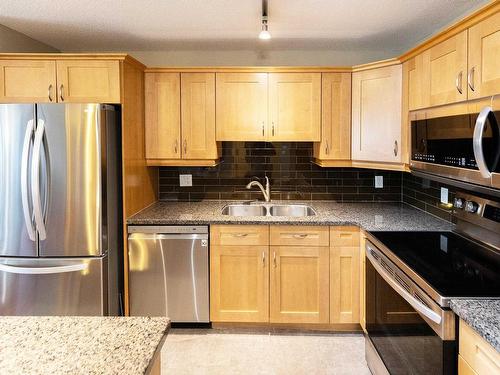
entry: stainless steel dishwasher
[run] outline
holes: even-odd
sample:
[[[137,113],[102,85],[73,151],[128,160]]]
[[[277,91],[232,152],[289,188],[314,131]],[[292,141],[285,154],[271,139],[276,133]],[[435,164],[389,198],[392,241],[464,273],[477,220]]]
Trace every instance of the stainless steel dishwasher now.
[[[130,316],[164,316],[169,317],[173,323],[202,323],[209,322],[209,268],[208,226],[128,226],[128,234]]]

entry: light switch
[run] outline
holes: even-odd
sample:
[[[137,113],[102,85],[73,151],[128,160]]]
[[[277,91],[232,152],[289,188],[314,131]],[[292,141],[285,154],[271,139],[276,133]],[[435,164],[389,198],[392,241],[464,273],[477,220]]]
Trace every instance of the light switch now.
[[[441,195],[440,199],[441,203],[446,204],[450,203],[449,202],[449,193],[447,188],[441,187]]]
[[[383,176],[375,176],[375,188],[383,188]]]
[[[192,186],[192,175],[190,174],[181,174],[179,175],[180,185],[182,187],[188,187]]]

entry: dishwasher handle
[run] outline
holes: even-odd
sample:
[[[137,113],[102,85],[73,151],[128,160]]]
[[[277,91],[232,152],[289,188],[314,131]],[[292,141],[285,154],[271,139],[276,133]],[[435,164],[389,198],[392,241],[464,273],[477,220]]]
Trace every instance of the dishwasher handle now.
[[[209,238],[208,234],[174,234],[152,233],[131,233],[128,238],[131,240],[137,239],[138,240],[208,240]]]
[[[134,233],[149,234],[175,235],[180,234],[209,234],[208,226],[168,226],[160,225],[162,226],[154,225],[128,225],[128,233],[130,234]]]

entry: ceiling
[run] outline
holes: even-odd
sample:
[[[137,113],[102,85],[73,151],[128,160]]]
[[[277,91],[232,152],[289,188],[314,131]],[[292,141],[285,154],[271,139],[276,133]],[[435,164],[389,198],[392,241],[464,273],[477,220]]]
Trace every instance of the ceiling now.
[[[328,48],[362,50],[383,50],[399,53],[406,50],[456,19],[489,1],[485,0],[269,0],[269,29],[273,37],[270,41],[259,41],[257,37],[260,27],[261,4],[258,0],[38,0],[2,0],[0,4],[0,23],[63,51],[149,51],[195,49],[309,49]]]

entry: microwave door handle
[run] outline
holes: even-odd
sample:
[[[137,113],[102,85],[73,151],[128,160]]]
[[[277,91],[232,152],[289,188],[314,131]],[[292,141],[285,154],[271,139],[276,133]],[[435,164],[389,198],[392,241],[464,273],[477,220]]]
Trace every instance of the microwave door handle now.
[[[29,203],[28,188],[28,178],[29,156],[29,151],[34,129],[34,120],[29,120],[27,124],[25,135],[23,143],[22,155],[21,164],[21,196],[24,220],[27,229],[28,235],[31,241],[36,241],[36,235],[32,220],[32,215],[30,211]]]
[[[480,174],[485,178],[491,178],[491,173],[487,166],[486,161],[484,157],[484,152],[482,142],[483,133],[485,128],[488,117],[492,109],[490,106],[485,106],[480,112],[477,118],[475,125],[473,136],[473,149],[474,155]]]
[[[392,288],[413,307],[416,311],[420,313],[437,324],[441,324],[442,319],[440,315],[429,308],[423,304],[396,282],[387,272],[367,250],[366,256],[369,260],[375,269]]]
[[[45,122],[41,119],[39,119],[34,141],[33,154],[31,181],[31,185],[33,200],[33,205],[35,221],[39,235],[39,240],[46,240],[46,231],[42,209],[40,186],[40,168],[43,137],[45,130]]]
[[[47,274],[53,274],[62,273],[83,271],[88,268],[88,263],[80,263],[71,265],[48,267],[21,267],[4,264],[0,264],[0,270],[7,273],[18,274],[28,274],[32,275]]]

